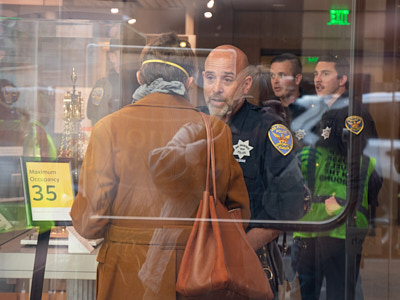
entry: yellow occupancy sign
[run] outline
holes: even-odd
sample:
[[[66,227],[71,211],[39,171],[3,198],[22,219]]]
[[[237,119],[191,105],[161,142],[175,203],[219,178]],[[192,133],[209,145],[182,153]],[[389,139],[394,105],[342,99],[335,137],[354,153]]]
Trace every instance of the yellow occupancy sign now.
[[[67,162],[26,162],[26,173],[29,191],[29,198],[32,211],[32,220],[37,221],[44,221],[71,220],[70,215],[69,215],[74,198],[73,193],[72,180],[70,170],[70,164]]]

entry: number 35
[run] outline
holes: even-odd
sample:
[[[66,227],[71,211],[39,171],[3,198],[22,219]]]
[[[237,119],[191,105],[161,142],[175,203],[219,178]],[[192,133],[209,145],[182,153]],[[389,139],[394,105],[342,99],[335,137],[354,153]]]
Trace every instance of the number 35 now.
[[[46,188],[46,200],[51,201],[52,201],[56,200],[57,196],[58,195],[54,192],[55,186],[53,185],[47,185]],[[41,186],[39,185],[33,185],[32,188],[35,189],[36,189],[35,194],[36,196],[33,197],[33,200],[38,201],[40,201],[44,199],[43,190]]]

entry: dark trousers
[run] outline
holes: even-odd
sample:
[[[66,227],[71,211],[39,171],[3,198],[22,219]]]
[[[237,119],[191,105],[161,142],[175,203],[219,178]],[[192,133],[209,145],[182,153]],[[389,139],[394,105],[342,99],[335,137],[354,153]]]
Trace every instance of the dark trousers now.
[[[319,237],[315,238],[295,238],[292,247],[292,267],[294,272],[298,272],[300,284],[302,300],[318,300],[320,296],[321,288],[324,278],[326,279],[326,300],[332,300],[345,299],[345,263],[346,259],[345,244],[345,240],[336,238],[326,237]],[[356,264],[356,275],[358,278],[361,255],[357,255]]]

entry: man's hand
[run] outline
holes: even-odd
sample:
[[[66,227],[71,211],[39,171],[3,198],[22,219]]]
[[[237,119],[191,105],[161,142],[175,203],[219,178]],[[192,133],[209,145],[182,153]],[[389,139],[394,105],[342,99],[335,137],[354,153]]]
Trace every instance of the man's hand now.
[[[337,210],[339,210],[341,207],[336,200],[335,196],[333,194],[331,197],[325,200],[325,208],[328,215],[333,216]]]

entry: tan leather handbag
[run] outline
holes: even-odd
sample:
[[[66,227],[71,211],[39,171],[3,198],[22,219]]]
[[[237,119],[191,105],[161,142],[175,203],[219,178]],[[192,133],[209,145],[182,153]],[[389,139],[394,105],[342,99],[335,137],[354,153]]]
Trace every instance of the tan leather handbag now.
[[[197,216],[187,243],[181,264],[176,285],[177,292],[185,296],[209,299],[273,299],[273,294],[266,275],[256,254],[249,243],[241,222],[236,221],[240,210],[229,212],[225,206],[215,198],[216,193],[215,174],[215,163],[213,137],[209,118],[201,113],[206,126],[207,134],[207,163],[208,175],[211,165],[211,179],[213,183],[213,196],[210,192],[210,176],[207,176],[205,190],[197,212]]]

